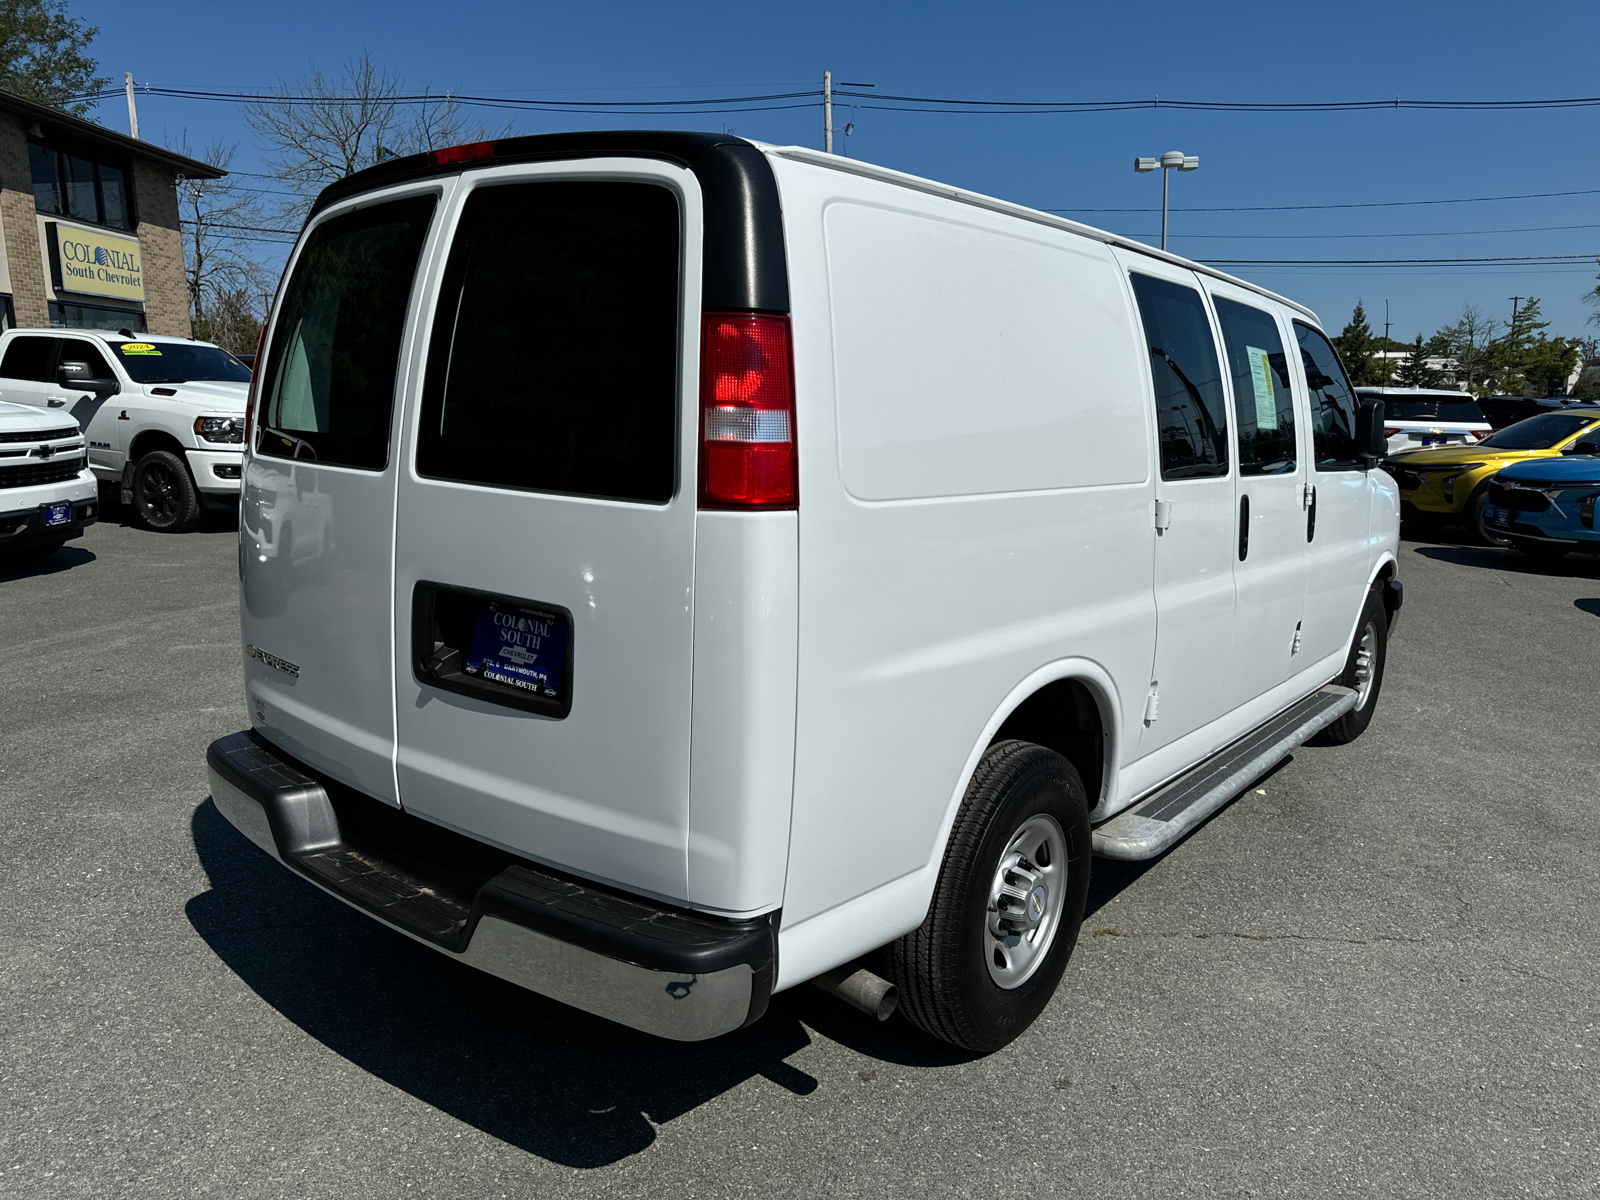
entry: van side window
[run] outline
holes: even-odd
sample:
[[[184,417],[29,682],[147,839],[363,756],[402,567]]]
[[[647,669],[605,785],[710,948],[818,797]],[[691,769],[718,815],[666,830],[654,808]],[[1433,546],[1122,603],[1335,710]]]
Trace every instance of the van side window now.
[[[54,349],[55,338],[39,336],[18,336],[11,342],[0,365],[0,376],[17,380],[48,382],[50,367]]]
[[[1135,273],[1131,276],[1146,336],[1155,392],[1162,479],[1170,480],[1225,475],[1228,469],[1227,429],[1222,386],[1213,335],[1201,297],[1194,288]]]
[[[676,195],[651,183],[551,181],[479,187],[466,200],[443,279],[428,358],[416,466],[424,476],[494,486],[662,504],[672,497],[676,478],[679,353],[680,222]]]
[[[382,471],[387,461],[399,353],[415,270],[437,198],[428,194],[368,207],[325,221],[311,232],[288,284],[277,316],[264,378],[259,453],[307,460]]]
[[[1270,313],[1224,298],[1214,298],[1223,334],[1224,344],[1232,379],[1241,476],[1293,473],[1297,464],[1295,412],[1287,363],[1276,320]]]
[[[1361,469],[1364,464],[1358,453],[1355,435],[1355,400],[1353,390],[1332,346],[1321,332],[1297,321],[1294,325],[1308,384],[1316,470],[1324,471]]]

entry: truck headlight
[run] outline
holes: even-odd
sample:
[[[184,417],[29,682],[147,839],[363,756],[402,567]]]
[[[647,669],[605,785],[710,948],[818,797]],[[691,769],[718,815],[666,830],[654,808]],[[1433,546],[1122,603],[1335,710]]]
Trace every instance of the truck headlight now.
[[[221,443],[243,443],[243,418],[213,417],[198,417],[194,423],[194,430],[197,435],[208,442]]]

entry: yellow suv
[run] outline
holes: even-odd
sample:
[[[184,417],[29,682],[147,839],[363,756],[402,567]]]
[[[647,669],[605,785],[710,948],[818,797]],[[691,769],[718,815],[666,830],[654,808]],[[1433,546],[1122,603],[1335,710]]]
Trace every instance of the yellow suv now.
[[[1381,464],[1399,485],[1402,521],[1421,531],[1453,521],[1463,522],[1482,543],[1504,545],[1505,539],[1483,524],[1488,481],[1497,471],[1516,462],[1559,455],[1582,441],[1600,444],[1600,407],[1582,406],[1540,414],[1501,429],[1475,444],[1418,450],[1389,457]]]

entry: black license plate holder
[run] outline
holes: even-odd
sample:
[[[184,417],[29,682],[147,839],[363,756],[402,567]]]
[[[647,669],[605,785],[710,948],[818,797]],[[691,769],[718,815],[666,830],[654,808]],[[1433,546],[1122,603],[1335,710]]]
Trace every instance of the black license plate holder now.
[[[420,684],[502,706],[563,720],[570,713],[573,693],[574,630],[570,609],[533,599],[419,580],[413,591],[413,673]]]

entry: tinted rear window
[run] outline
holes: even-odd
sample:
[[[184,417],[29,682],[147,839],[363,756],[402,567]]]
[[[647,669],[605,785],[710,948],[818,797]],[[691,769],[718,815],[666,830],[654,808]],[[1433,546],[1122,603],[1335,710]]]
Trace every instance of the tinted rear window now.
[[[467,199],[443,281],[429,355],[416,466],[422,475],[471,483],[633,501],[665,503],[674,491],[679,360],[679,214],[675,193],[654,184],[613,182],[540,182],[479,188]]]
[[[1453,400],[1448,398],[1400,399],[1385,397],[1385,419],[1393,421],[1434,420],[1449,422],[1483,422],[1483,415],[1476,402],[1469,400]]]
[[[1200,295],[1194,288],[1134,273],[1132,279],[1145,333],[1155,390],[1162,479],[1170,480],[1228,474],[1227,429],[1221,378],[1213,335]]]
[[[1519,422],[1491,435],[1481,443],[1497,449],[1514,450],[1530,450],[1547,449],[1594,423],[1596,418],[1591,415],[1559,414],[1552,413],[1539,415]]]
[[[11,342],[0,365],[0,376],[17,380],[44,381],[49,380],[49,368],[56,338],[32,336],[18,336]]]
[[[323,222],[311,233],[284,294],[274,328],[263,389],[262,429],[256,445],[260,453],[379,470],[386,466],[399,352],[415,269],[436,199],[428,195],[377,205]]]

